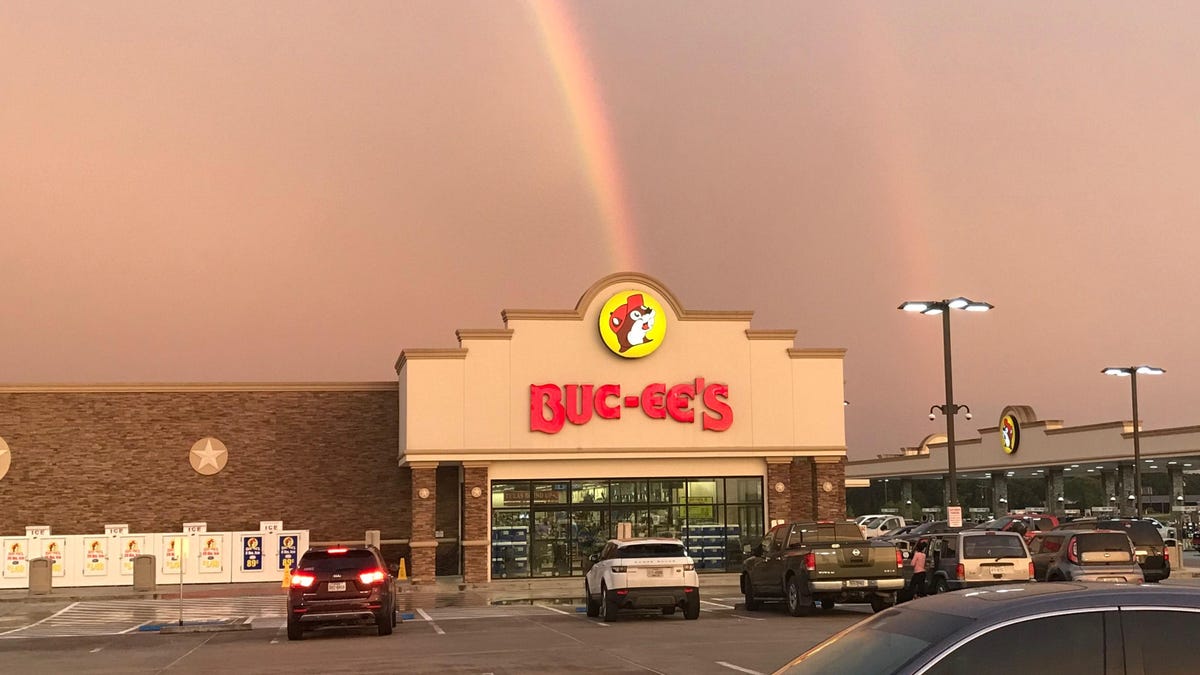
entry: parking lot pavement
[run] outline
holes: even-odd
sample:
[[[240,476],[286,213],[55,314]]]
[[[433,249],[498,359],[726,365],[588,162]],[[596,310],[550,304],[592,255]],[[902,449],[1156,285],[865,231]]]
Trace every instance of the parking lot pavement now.
[[[378,637],[372,627],[318,629],[299,642],[288,642],[282,626],[231,633],[164,635],[134,631],[114,635],[0,640],[0,672],[28,671],[39,672],[80,670],[90,673],[189,672],[224,671],[237,666],[255,672],[390,672],[535,673],[588,672],[601,673],[767,673],[829,635],[869,615],[869,608],[847,606],[801,618],[787,616],[778,605],[759,612],[745,612],[735,589],[733,594],[712,593],[705,601],[700,621],[685,621],[681,615],[664,616],[659,613],[623,613],[618,622],[606,623],[590,618],[570,604],[540,601],[480,607],[418,607],[392,636]],[[130,601],[130,611],[144,601]]]

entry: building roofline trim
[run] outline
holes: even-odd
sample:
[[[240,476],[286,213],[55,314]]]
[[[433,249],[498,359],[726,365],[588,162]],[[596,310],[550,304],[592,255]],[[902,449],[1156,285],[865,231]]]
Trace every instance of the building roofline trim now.
[[[461,348],[416,348],[406,349],[402,351],[395,365],[395,369],[398,374],[401,371],[409,360],[465,359],[469,350]]]
[[[201,383],[93,383],[19,384],[0,385],[0,394],[47,393],[180,393],[203,392],[270,392],[323,391],[336,392],[359,391],[393,391],[397,389],[397,381],[385,382],[289,382],[237,383],[223,382]]]
[[[788,348],[788,354],[789,358],[796,359],[844,359],[846,352],[846,348]]]
[[[754,313],[747,310],[687,310],[676,296],[660,281],[646,274],[635,272],[618,272],[604,277],[592,284],[581,296],[573,310],[554,309],[548,310],[526,309],[504,309],[501,313],[502,320],[507,324],[510,320],[584,320],[587,309],[604,288],[623,283],[631,283],[643,285],[654,290],[671,309],[680,321],[751,321]]]

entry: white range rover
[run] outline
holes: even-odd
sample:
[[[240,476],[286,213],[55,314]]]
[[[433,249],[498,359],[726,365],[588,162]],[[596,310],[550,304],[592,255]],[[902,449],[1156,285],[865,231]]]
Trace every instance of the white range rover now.
[[[670,538],[636,538],[623,540],[609,540],[601,552],[588,558],[590,564],[585,577],[585,594],[588,617],[600,616],[605,621],[616,621],[618,609],[659,609],[666,615],[674,614],[677,608],[682,608],[685,619],[696,620],[700,613],[700,594],[694,564],[681,540]]]

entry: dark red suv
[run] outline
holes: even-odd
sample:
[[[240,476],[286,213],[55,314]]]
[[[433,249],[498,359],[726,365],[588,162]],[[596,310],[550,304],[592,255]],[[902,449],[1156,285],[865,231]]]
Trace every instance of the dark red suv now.
[[[318,625],[375,623],[379,635],[390,635],[396,622],[394,579],[388,570],[378,549],[373,546],[313,547],[304,553],[292,575],[287,604],[287,625],[289,641],[302,639],[304,630]]]

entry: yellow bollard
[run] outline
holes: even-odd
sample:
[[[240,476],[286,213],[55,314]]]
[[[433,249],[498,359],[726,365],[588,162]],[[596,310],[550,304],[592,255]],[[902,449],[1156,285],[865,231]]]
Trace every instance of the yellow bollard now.
[[[404,558],[402,557],[399,562],[398,570],[397,575],[397,580],[402,581],[407,580],[406,563]]]
[[[291,560],[284,560],[284,566],[283,575],[281,583],[281,588],[289,588],[291,585],[292,574],[291,573]]]

